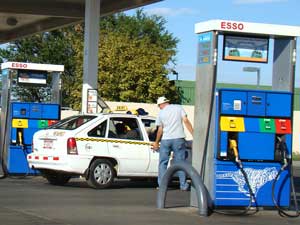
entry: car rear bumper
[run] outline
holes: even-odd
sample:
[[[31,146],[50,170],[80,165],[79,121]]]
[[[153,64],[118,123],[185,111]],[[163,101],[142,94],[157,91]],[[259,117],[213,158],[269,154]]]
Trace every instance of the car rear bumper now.
[[[80,174],[84,174],[85,171],[89,166],[91,159],[90,157],[80,157],[76,155],[54,156],[31,153],[27,156],[27,160],[29,164],[29,167],[35,169],[44,169],[60,171],[64,171],[70,173]]]

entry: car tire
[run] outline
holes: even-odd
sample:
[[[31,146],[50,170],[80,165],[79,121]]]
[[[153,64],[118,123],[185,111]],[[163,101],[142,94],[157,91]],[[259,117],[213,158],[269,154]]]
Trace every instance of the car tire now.
[[[90,187],[97,189],[102,189],[110,187],[112,184],[116,175],[115,169],[110,161],[106,159],[95,159],[90,166],[89,171],[87,182]]]
[[[46,178],[50,184],[55,185],[64,185],[72,178],[70,177],[72,176],[61,173],[51,172],[45,172],[44,171],[43,176]]]

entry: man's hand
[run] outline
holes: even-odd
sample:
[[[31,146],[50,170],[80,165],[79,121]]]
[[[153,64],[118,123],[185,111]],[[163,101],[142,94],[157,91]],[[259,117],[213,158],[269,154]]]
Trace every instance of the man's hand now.
[[[159,146],[160,148],[159,143],[160,141],[163,133],[163,129],[162,126],[159,126],[157,130],[157,132],[155,142],[152,143],[152,149],[155,151],[159,151]]]
[[[153,142],[152,145],[152,147],[151,147],[154,151],[158,151],[159,149],[159,143],[157,142]]]

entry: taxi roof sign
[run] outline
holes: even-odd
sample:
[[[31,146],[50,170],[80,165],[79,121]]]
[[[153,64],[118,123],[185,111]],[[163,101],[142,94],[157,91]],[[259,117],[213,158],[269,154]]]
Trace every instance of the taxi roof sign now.
[[[211,20],[202,22],[195,24],[195,33],[202,33],[212,31],[226,32],[233,33],[246,33],[258,35],[273,36],[285,36],[296,37],[300,36],[300,27],[298,26],[279,25],[273,24],[256,23],[248,22],[235,21],[223,20]]]

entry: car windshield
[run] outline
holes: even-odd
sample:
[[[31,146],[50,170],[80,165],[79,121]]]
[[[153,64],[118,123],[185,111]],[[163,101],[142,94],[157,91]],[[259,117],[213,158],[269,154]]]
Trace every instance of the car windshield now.
[[[69,130],[73,130],[79,127],[93,119],[97,117],[98,116],[86,115],[79,115],[75,116],[72,116],[64,119],[53,125],[47,128],[51,129],[60,129]]]

